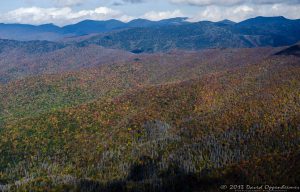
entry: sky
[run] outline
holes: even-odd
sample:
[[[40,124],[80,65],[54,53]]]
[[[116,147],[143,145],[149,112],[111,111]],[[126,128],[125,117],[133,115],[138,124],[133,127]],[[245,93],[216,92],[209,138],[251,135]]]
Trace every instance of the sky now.
[[[85,19],[100,20],[117,19],[126,22],[138,18],[142,18],[152,20],[158,20],[179,17],[188,17],[191,22],[207,20],[212,21],[219,21],[227,19],[237,22],[258,16],[283,16],[290,19],[300,19],[300,0],[0,0],[0,23],[18,23],[39,25],[40,24],[53,23],[60,26],[76,23]]]

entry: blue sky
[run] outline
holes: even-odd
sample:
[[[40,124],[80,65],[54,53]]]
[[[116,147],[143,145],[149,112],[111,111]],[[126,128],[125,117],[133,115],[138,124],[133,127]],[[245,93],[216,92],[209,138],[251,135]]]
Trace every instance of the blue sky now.
[[[190,18],[189,21],[199,21],[204,20],[217,21],[225,19],[229,19],[234,21],[238,21],[257,16],[284,16],[288,18],[295,19],[300,18],[300,0],[10,0],[8,1],[0,1],[0,22],[5,23],[19,23],[36,24],[53,23],[59,25],[65,25],[78,22],[82,20],[89,19],[99,20],[116,19],[127,21],[137,18],[143,18],[153,20],[157,20],[175,17],[180,17],[185,16]]]

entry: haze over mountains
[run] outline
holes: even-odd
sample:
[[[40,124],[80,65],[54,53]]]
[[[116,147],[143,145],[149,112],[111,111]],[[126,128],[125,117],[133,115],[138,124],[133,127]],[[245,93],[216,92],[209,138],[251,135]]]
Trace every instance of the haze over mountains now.
[[[228,48],[274,46],[283,46],[293,44],[300,40],[300,20],[290,20],[283,17],[259,17],[236,23],[226,20],[219,22],[212,22],[206,21],[191,23],[186,21],[187,18],[176,18],[158,21],[152,21],[139,19],[126,23],[117,20],[99,21],[86,20],[76,24],[62,27],[58,27],[51,24],[37,26],[14,24],[0,24],[0,38],[4,39],[23,40],[42,40],[59,41],[69,37],[71,42],[74,37],[86,36],[79,43],[81,47],[90,44],[96,44],[104,47],[127,50],[137,53],[146,52],[168,51],[174,49],[197,50],[207,48],[219,48],[226,47]],[[88,37],[93,33],[93,37]]]
[[[127,23],[122,22],[114,19],[105,21],[84,20],[76,24],[59,27],[52,24],[39,25],[39,26],[19,24],[0,24],[0,38],[4,39],[23,40],[60,40],[65,37],[71,37],[91,34],[96,33],[110,32],[116,30],[137,27],[155,27],[171,25],[179,25],[187,23],[186,18],[174,18],[158,21],[152,21],[144,19],[139,19],[133,20]]]

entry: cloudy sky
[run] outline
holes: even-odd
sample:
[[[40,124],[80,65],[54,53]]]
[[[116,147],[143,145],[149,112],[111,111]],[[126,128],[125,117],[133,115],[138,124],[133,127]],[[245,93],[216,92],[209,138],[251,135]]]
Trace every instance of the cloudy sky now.
[[[203,20],[218,21],[225,19],[229,19],[235,21],[239,21],[257,16],[284,16],[291,19],[296,19],[300,18],[300,0],[8,0],[0,0],[0,23],[15,23],[38,24],[53,23],[61,26],[87,19],[99,20],[118,19],[126,22],[136,18],[144,18],[152,20],[158,20],[175,17],[189,17],[191,21],[199,21]]]

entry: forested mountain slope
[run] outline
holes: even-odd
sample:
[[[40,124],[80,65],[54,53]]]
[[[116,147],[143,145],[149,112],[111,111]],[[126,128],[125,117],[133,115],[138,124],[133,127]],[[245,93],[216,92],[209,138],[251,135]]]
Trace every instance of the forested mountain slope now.
[[[87,48],[65,48],[55,52],[43,54],[24,61],[21,58],[18,63],[14,60],[6,61],[17,64],[14,71],[4,71],[1,73],[16,77],[25,77],[18,80],[12,80],[7,82],[3,88],[4,92],[0,93],[6,117],[22,118],[28,116],[68,106],[72,106],[97,99],[101,97],[112,97],[137,88],[152,85],[156,85],[184,81],[193,78],[198,78],[207,74],[250,65],[262,61],[279,50],[271,48],[243,49],[216,49],[191,52],[174,51],[167,54],[147,54],[133,55],[125,52],[105,49],[95,46],[91,46]],[[34,74],[40,74],[35,77]],[[80,55],[77,51],[81,51]]]
[[[46,74],[80,70],[80,69],[98,66],[105,64],[119,63],[123,61],[126,61],[130,58],[132,54],[119,50],[106,49],[95,45],[90,45],[83,47],[79,47],[71,45],[67,45],[62,43],[44,42],[36,41],[22,42],[6,40],[0,41],[0,44],[3,51],[0,51],[0,82],[6,83],[11,80],[18,79],[31,75]]]
[[[215,191],[221,184],[242,183],[260,184],[261,180],[274,184],[296,185],[299,181],[298,176],[299,145],[300,105],[300,59],[294,56],[274,55],[280,50],[271,48],[260,48],[256,49],[239,49],[205,50],[198,52],[175,52],[153,55],[141,54],[129,61],[72,72],[23,78],[1,86],[2,96],[2,123],[0,143],[0,189],[27,191],[74,190],[81,191],[171,191]]]

